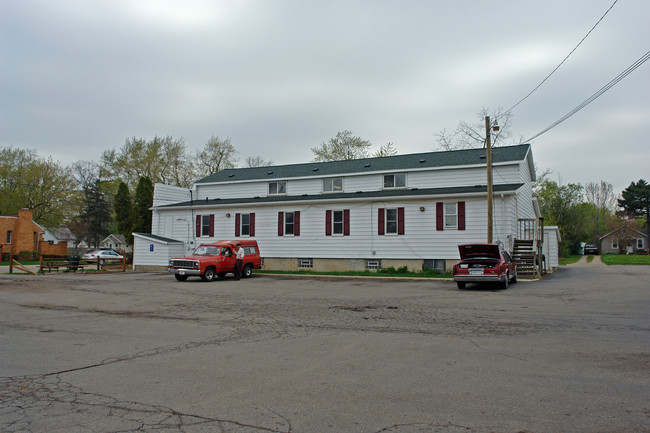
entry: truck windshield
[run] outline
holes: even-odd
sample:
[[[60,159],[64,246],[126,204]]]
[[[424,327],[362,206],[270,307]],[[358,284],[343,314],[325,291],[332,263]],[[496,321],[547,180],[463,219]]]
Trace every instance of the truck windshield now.
[[[204,246],[200,246],[194,251],[194,255],[211,255],[218,256],[219,254],[220,249],[216,247]]]

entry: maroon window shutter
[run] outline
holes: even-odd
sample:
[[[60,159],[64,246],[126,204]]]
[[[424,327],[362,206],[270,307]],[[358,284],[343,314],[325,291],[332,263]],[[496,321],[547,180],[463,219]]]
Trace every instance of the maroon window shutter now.
[[[332,234],[332,224],[331,226],[332,211],[330,210],[326,210],[325,221],[325,232],[326,236],[331,236]]]
[[[283,236],[284,232],[284,212],[278,212],[278,236]]]
[[[383,208],[379,208],[378,211],[378,235],[384,235],[385,233],[385,209]]]
[[[465,214],[466,216],[465,209],[465,203],[465,201],[458,202],[458,230],[465,230]]]
[[[235,237],[239,237],[241,232],[240,229],[241,215],[240,213],[236,213],[235,216]]]
[[[250,213],[249,218],[250,228],[249,232],[251,237],[254,237],[255,235],[255,213]]]
[[[214,237],[214,220],[215,222],[214,214],[211,214],[209,218],[209,231],[210,237]]]
[[[342,212],[344,212],[344,236],[349,236],[350,234],[350,209],[346,209]]]
[[[196,218],[196,237],[200,237],[201,235],[201,215],[197,215]]]
[[[404,235],[405,231],[405,221],[404,214],[405,216],[404,208],[399,206],[398,211],[398,235]]]
[[[294,236],[299,236],[300,234],[300,211],[295,211],[294,214]]]
[[[441,202],[437,202],[436,205],[436,230],[440,231],[444,230],[444,216],[443,203]]]

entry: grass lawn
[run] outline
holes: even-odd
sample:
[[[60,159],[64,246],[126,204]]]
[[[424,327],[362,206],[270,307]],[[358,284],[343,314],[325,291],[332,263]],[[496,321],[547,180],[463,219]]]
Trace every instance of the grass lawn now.
[[[571,255],[567,257],[562,257],[559,259],[559,263],[562,267],[563,266],[569,265],[578,262],[583,256],[581,255]]]
[[[650,265],[650,255],[630,255],[610,254],[606,254],[601,256],[602,262],[608,265]]]

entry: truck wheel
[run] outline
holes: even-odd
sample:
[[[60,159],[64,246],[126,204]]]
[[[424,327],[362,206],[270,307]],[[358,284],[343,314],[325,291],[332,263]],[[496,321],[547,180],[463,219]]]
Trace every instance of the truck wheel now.
[[[175,278],[179,281],[186,281],[188,277],[187,275],[183,275],[175,274]]]
[[[221,272],[217,274],[217,277],[220,279],[224,279],[226,275],[226,273],[225,272]]]
[[[215,273],[215,269],[212,267],[208,267],[201,276],[202,280],[208,282],[209,282],[214,280],[216,275]]]
[[[464,282],[457,282],[457,285],[458,289],[462,290],[465,289],[466,285],[466,283]]]
[[[250,278],[252,275],[252,266],[249,264],[248,264],[244,266],[242,270],[242,276],[245,278]]]

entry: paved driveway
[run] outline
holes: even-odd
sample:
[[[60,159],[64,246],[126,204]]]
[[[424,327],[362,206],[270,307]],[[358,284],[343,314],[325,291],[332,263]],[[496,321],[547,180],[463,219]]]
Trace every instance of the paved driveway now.
[[[570,266],[539,282],[521,282],[504,291],[484,289],[458,291],[452,282],[276,277],[260,276],[236,282],[230,279],[207,284],[195,279],[181,284],[168,275],[147,274],[0,276],[0,431],[5,432],[440,432],[650,432],[650,293],[650,267],[609,267],[596,264]]]

